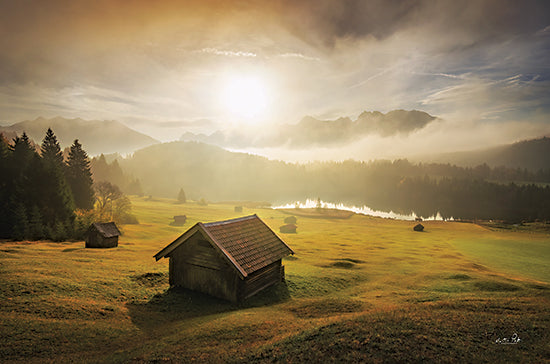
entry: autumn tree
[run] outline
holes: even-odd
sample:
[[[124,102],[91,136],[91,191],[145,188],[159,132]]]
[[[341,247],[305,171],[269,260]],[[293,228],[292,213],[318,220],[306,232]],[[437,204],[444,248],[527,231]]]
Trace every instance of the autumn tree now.
[[[95,184],[95,187],[97,203],[96,207],[100,219],[109,221],[113,220],[120,223],[131,223],[133,224],[138,223],[137,219],[131,213],[132,208],[130,199],[122,193],[118,186],[105,181],[102,181]]]
[[[112,184],[106,181],[100,181],[95,184],[95,188],[97,203],[97,208],[98,212],[102,218],[111,219],[113,214],[113,202],[123,196],[123,194],[117,185]]]

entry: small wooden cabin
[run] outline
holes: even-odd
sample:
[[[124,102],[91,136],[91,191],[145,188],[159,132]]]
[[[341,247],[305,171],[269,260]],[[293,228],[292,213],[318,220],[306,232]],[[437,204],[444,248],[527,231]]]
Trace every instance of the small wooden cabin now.
[[[414,226],[413,230],[418,232],[422,232],[424,230],[424,226],[422,224],[418,224]]]
[[[292,233],[296,233],[297,225],[289,223],[290,224],[287,224],[280,226],[280,233],[286,233],[284,234]]]
[[[162,258],[169,257],[169,282],[171,286],[178,286],[197,291],[234,302],[239,302],[280,281],[284,280],[284,268],[281,258],[294,253],[257,215],[253,215],[224,221],[196,224],[154,256],[157,261]]]
[[[186,220],[186,215],[176,215],[174,216],[173,217],[174,221],[173,222],[172,221],[170,225],[175,226],[182,226],[185,224]]]
[[[118,246],[118,238],[121,234],[114,222],[109,222],[107,223],[94,223],[89,227],[86,238],[85,243],[86,241],[85,248],[110,248]]]

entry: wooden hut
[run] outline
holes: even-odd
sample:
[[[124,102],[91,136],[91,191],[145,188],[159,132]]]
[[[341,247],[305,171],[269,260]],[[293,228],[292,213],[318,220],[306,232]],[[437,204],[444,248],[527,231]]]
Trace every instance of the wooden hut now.
[[[173,216],[174,221],[173,222],[172,221],[170,225],[175,226],[182,226],[185,224],[186,220],[186,215],[175,215],[177,216]]]
[[[286,233],[284,234],[292,233],[296,233],[297,225],[293,224],[286,224],[282,226],[280,226],[280,233]]]
[[[424,226],[422,224],[418,224],[414,226],[413,230],[418,232],[422,232],[424,230]]]
[[[241,301],[278,282],[284,280],[284,268],[281,258],[294,253],[257,215],[253,215],[224,221],[196,224],[154,256],[157,261],[162,258],[169,257],[169,282],[171,286],[178,286],[197,291],[234,302]]]
[[[234,212],[241,213],[243,211],[243,207],[241,206],[235,206],[234,208]]]
[[[114,222],[109,222],[107,223],[94,223],[89,227],[86,238],[85,243],[86,241],[85,248],[110,248],[118,246],[118,238],[121,234]]]

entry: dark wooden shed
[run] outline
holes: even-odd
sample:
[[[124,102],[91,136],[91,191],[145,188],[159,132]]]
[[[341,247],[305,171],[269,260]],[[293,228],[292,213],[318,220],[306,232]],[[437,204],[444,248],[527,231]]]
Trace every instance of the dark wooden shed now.
[[[187,218],[186,215],[175,215],[177,216],[173,216],[174,221],[173,222],[172,221],[170,225],[177,226],[183,226],[185,223]]]
[[[424,226],[422,224],[418,224],[414,226],[413,229],[414,231],[421,232],[424,230]]]
[[[162,258],[169,257],[169,282],[171,286],[178,286],[197,291],[234,302],[243,300],[276,283],[284,280],[284,268],[281,258],[294,253],[257,215],[253,215],[224,221],[196,224],[154,256],[157,261]]]
[[[114,222],[109,222],[107,223],[94,223],[89,227],[86,238],[85,243],[86,241],[85,248],[110,248],[118,246],[118,238],[121,234]]]
[[[280,233],[287,233],[285,234],[292,233],[296,233],[297,225],[289,223],[290,224],[287,224],[280,226]]]

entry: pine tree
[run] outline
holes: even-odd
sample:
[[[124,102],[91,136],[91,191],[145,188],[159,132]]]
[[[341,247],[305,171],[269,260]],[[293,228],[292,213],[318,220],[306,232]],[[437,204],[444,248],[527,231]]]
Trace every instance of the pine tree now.
[[[45,234],[44,227],[42,223],[42,217],[39,208],[34,204],[29,215],[28,224],[29,238],[33,240],[37,240],[45,238]]]
[[[17,240],[23,240],[29,237],[29,227],[27,215],[26,210],[23,204],[19,202],[15,204],[15,206],[12,217],[13,227],[12,232],[12,237]]]
[[[9,216],[8,207],[9,197],[11,193],[9,188],[12,177],[10,171],[11,167],[10,165],[12,152],[8,143],[1,132],[0,134],[0,171],[3,171],[0,174],[0,238],[5,238],[9,237],[9,232],[11,229],[8,218]]]
[[[93,189],[93,181],[90,166],[90,161],[86,152],[81,148],[83,147],[76,139],[70,149],[67,162],[66,173],[66,177],[74,199],[75,207],[82,209],[89,210],[93,208],[95,200],[95,195]]]
[[[180,203],[186,203],[186,196],[184,191],[183,188],[180,188],[180,192],[179,190],[177,201]]]
[[[54,133],[49,127],[43,140],[41,147],[41,155],[44,161],[52,163],[60,168],[64,167],[63,166],[63,155],[60,146]]]
[[[9,147],[11,151],[7,160],[7,167],[3,174],[7,176],[4,187],[6,195],[5,194],[3,209],[4,221],[8,223],[8,227],[4,229],[3,234],[7,237],[19,239],[27,238],[29,233],[28,226],[28,215],[33,198],[33,192],[39,190],[31,184],[36,175],[36,166],[40,159],[25,132],[21,137],[16,136],[13,140],[13,145]]]
[[[60,146],[52,130],[49,128],[41,146],[42,162],[42,169],[40,172],[40,177],[43,182],[40,189],[41,193],[39,206],[42,213],[44,224],[51,228],[57,223],[68,223],[72,224],[74,220],[74,206],[73,197],[65,179],[64,170],[63,158]]]
[[[51,240],[58,242],[66,240],[68,237],[65,224],[59,221],[57,222],[56,222],[52,231]]]

